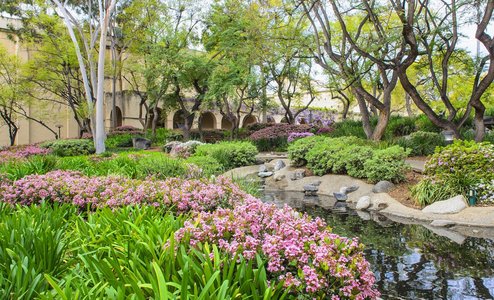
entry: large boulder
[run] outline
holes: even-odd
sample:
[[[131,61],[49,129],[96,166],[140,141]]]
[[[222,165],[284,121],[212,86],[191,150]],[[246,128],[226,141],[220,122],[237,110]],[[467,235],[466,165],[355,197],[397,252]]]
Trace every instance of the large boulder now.
[[[427,206],[421,211],[425,213],[440,214],[452,214],[457,213],[461,211],[467,207],[467,203],[463,195],[459,195],[454,197],[447,200],[439,201],[435,202]]]
[[[137,137],[133,138],[132,139],[133,147],[136,149],[140,149],[145,150],[149,149],[151,146],[151,141],[145,138]]]
[[[372,191],[375,193],[385,193],[389,192],[394,189],[395,185],[391,182],[387,181],[380,181],[373,187]]]

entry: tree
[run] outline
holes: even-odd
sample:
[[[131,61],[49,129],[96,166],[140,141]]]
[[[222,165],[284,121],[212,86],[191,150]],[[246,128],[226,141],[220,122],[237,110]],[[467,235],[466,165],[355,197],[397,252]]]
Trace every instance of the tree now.
[[[475,139],[480,142],[483,138],[485,130],[483,118],[485,109],[483,102],[483,97],[494,78],[494,56],[493,39],[487,32],[487,27],[491,21],[494,8],[494,1],[489,0],[482,4],[484,8],[479,10],[481,3],[477,1],[441,1],[441,5],[437,6],[430,5],[429,1],[408,1],[391,1],[394,9],[402,25],[402,36],[407,48],[406,54],[403,58],[403,62],[398,68],[400,82],[419,109],[423,111],[434,124],[446,130],[452,130],[459,138],[459,130],[468,118],[472,109],[475,113]],[[474,68],[464,68],[463,70],[469,74],[471,85],[465,105],[460,106],[462,112],[459,116],[459,109],[455,107],[451,92],[454,88],[451,83],[455,71],[452,67],[455,61],[463,52],[458,46],[459,28],[468,21],[459,17],[463,16],[468,17],[480,11],[484,11],[477,25],[476,37],[481,43],[487,53]],[[416,87],[420,84],[411,79],[408,72],[413,65],[420,60],[426,61],[434,90],[434,96],[438,97],[443,105],[441,114],[433,108],[428,94],[421,91]]]
[[[359,106],[365,132],[368,138],[379,140],[383,135],[389,119],[391,103],[391,94],[398,82],[398,74],[394,63],[398,62],[404,50],[396,28],[397,20],[389,17],[389,7],[377,1],[351,1],[345,4],[334,1],[325,2],[318,0],[311,0],[298,2],[312,26],[312,30],[316,45],[314,51],[317,63],[321,65],[327,72],[343,78],[356,98]],[[375,128],[371,128],[369,108],[378,112],[378,121]],[[335,16],[332,20],[330,16]]]
[[[14,145],[19,128],[17,121],[21,117],[35,122],[46,128],[58,138],[57,133],[41,119],[34,116],[25,109],[30,105],[30,99],[36,92],[33,84],[24,72],[25,66],[16,55],[9,55],[4,47],[0,46],[0,117],[8,128],[8,132],[10,145]]]
[[[69,4],[58,0],[51,0],[56,11],[64,22],[74,45],[77,58],[79,65],[91,118],[94,144],[96,149],[96,153],[101,153],[105,151],[105,144],[106,134],[104,124],[104,90],[105,68],[107,36],[110,21],[114,14],[116,0],[99,0],[95,2],[89,1],[87,5],[78,6],[83,14],[87,19],[86,22],[81,22],[75,17]],[[93,5],[97,5],[98,9],[98,14],[93,16]],[[97,60],[93,57],[94,51],[98,51],[98,56]],[[99,46],[96,48],[96,42],[99,38]],[[84,26],[87,26],[89,30],[85,30]]]

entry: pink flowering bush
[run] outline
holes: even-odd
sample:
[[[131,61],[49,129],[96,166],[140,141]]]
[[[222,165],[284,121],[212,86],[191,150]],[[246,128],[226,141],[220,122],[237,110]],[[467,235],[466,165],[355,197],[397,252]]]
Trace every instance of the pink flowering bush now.
[[[314,136],[314,134],[310,132],[293,132],[288,135],[288,137],[287,141],[290,143],[298,139],[307,137]]]
[[[293,295],[308,295],[315,298],[350,299],[375,299],[380,294],[372,287],[375,279],[363,254],[363,246],[355,239],[347,239],[332,233],[320,218],[312,219],[286,206],[282,209],[264,203],[243,191],[229,180],[221,177],[212,182],[201,180],[188,180],[175,178],[159,181],[129,179],[121,177],[87,177],[78,172],[64,171],[54,171],[43,175],[30,175],[12,182],[2,180],[0,184],[0,201],[10,204],[30,205],[45,202],[70,203],[78,207],[94,209],[105,207],[113,208],[132,205],[145,205],[168,208],[179,214],[190,213],[191,220],[185,222],[184,227],[175,233],[176,244],[189,245],[200,250],[205,243],[214,244],[224,253],[241,256],[255,265],[259,263],[266,265],[267,277],[271,285],[282,282]]]
[[[287,206],[280,209],[247,195],[243,203],[235,205],[233,209],[220,208],[212,212],[202,212],[190,221],[186,221],[185,226],[176,233],[176,239],[194,245],[209,243],[217,244],[221,250],[233,255],[238,253],[248,260],[254,260],[258,253],[267,263],[270,281],[284,281],[284,285],[295,293],[308,294],[318,299],[332,295],[334,299],[362,299],[375,298],[380,294],[372,288],[375,279],[363,254],[363,246],[355,239],[344,238],[330,232],[324,222],[318,218],[312,220],[306,215],[301,215]]]
[[[181,212],[211,210],[219,206],[228,206],[241,200],[244,194],[237,186],[230,181],[220,177],[215,184],[199,180],[186,180],[175,178],[159,181],[138,180],[121,177],[87,177],[78,172],[70,171],[54,171],[43,175],[30,175],[13,182],[1,181],[0,186],[0,201],[12,204],[30,205],[39,203],[43,201],[63,203],[70,203],[83,208],[116,207],[131,205],[147,205],[169,207]]]
[[[8,161],[15,160],[23,159],[34,155],[44,155],[48,154],[52,151],[48,149],[41,148],[35,145],[29,145],[27,146],[15,147],[7,148],[6,150],[0,151],[0,163],[4,163]]]

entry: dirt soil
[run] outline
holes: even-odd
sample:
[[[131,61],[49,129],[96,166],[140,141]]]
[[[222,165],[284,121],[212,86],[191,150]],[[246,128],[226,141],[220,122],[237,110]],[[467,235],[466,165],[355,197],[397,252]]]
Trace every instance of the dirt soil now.
[[[414,202],[411,195],[410,188],[419,182],[423,176],[423,175],[414,171],[409,171],[406,175],[406,181],[402,183],[396,185],[395,189],[388,193],[389,195],[401,203],[406,206],[417,209],[421,209],[421,207]]]

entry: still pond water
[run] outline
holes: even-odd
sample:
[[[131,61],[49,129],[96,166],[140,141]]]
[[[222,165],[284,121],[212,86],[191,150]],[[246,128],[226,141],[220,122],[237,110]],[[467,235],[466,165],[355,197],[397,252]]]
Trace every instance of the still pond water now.
[[[376,286],[380,290],[383,299],[453,299],[458,300],[469,299],[494,299],[494,240],[467,237],[458,239],[455,242],[447,238],[436,234],[421,225],[408,225],[392,222],[381,215],[371,215],[347,209],[344,204],[337,202],[331,198],[305,197],[299,193],[285,193],[265,191],[263,197],[264,201],[274,203],[278,205],[287,204],[314,216],[320,217],[325,220],[335,233],[349,237],[357,237],[366,245],[365,255],[371,265],[376,278]]]

